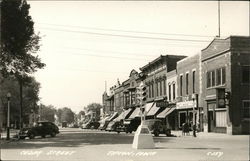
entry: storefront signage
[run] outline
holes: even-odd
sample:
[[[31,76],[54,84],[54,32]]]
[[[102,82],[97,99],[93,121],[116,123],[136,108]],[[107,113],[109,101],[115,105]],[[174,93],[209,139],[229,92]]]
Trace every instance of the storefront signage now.
[[[179,109],[186,109],[195,107],[196,103],[196,101],[183,101],[185,102],[180,102],[176,103],[176,108]]]

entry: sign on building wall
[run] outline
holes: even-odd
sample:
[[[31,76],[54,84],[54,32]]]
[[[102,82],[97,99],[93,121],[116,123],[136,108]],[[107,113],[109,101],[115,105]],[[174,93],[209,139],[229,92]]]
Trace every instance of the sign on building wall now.
[[[196,101],[183,101],[185,102],[180,102],[176,103],[176,108],[179,109],[185,109],[192,108],[196,106]]]

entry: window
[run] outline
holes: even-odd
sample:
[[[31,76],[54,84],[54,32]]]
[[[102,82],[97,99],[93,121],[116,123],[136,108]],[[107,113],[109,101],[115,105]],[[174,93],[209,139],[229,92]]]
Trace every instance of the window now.
[[[250,118],[250,100],[244,100],[242,101],[243,103],[243,118]]]
[[[210,72],[212,73],[212,77],[211,80],[212,78],[211,82],[212,80],[211,84],[212,82],[212,87],[215,86],[215,71]]]
[[[169,102],[171,99],[171,85],[169,85]]]
[[[156,96],[158,96],[158,91],[159,93],[158,86],[158,82],[156,82]]]
[[[154,97],[154,83],[152,83],[152,97]]]
[[[206,74],[207,82],[207,88],[211,87],[211,72],[207,72]]]
[[[225,84],[226,82],[226,71],[224,66],[222,69],[222,84]]]
[[[180,79],[180,96],[184,95],[182,94],[183,82],[183,76],[181,74]]]
[[[210,71],[209,71],[206,73],[207,87],[208,88],[217,86],[224,85],[226,81],[226,74],[225,67],[221,68],[220,68]]]
[[[164,79],[163,84],[163,94],[166,95],[166,79]]]
[[[189,92],[188,90],[189,84],[189,75],[190,74],[186,73],[186,92],[187,96]]]
[[[193,91],[191,92],[195,93],[195,71],[193,71]]]
[[[226,77],[225,71],[225,67],[221,68],[215,70],[216,72],[216,86],[222,85],[225,84],[225,79],[226,81],[225,75]]]
[[[242,66],[242,83],[250,83],[250,66]]]
[[[162,83],[163,81],[158,82],[160,83],[160,96],[162,96]]]
[[[173,85],[173,99],[174,101],[176,97],[175,94],[175,82]]]
[[[152,97],[151,94],[151,84],[149,84],[149,93],[148,97],[151,98]]]

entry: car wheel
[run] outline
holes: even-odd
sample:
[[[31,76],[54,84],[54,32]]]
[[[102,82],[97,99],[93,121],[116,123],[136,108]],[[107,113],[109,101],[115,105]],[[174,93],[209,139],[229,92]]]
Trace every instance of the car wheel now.
[[[120,132],[121,131],[117,131],[118,135]]]
[[[54,133],[53,131],[50,135],[52,136],[50,137],[55,137],[56,135],[55,131]]]
[[[25,139],[25,137],[23,136],[19,136],[19,139]]]
[[[29,133],[29,139],[34,139],[35,135],[31,133],[30,135]]]
[[[47,136],[43,135],[40,137],[44,138]]]
[[[154,136],[158,137],[159,135],[159,131],[154,131]]]

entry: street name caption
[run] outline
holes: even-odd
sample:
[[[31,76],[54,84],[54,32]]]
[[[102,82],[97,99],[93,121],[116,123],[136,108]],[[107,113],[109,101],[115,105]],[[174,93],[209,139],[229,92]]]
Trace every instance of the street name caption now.
[[[30,156],[34,156],[38,157],[42,154],[44,154],[48,156],[69,156],[75,153],[75,151],[65,151],[51,150],[47,152],[44,152],[40,150],[24,150],[20,152],[20,155]]]

